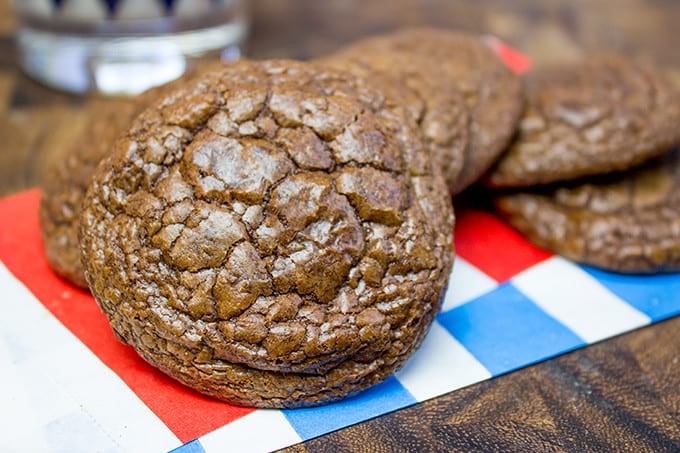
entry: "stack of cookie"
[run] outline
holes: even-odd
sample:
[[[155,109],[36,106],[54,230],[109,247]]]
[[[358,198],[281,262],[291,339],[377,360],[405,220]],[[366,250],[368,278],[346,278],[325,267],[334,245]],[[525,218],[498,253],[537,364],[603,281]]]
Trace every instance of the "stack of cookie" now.
[[[506,148],[515,131],[523,106],[523,97],[519,78],[503,64],[493,51],[479,37],[431,29],[410,29],[383,36],[367,39],[350,46],[327,58],[323,62],[361,76],[398,83],[400,88],[393,97],[408,108],[421,130],[431,155],[445,176],[451,195],[456,195],[477,181],[498,158]]]
[[[353,75],[315,64],[286,61],[243,61],[212,71],[159,98],[135,118],[94,173],[82,205],[79,242],[87,283],[118,337],[135,348],[142,357],[180,381],[204,393],[233,403],[266,407],[293,407],[333,401],[386,379],[418,347],[439,308],[452,264],[452,209],[444,181],[427,154],[414,122],[372,85]]]
[[[659,76],[618,59],[597,60],[580,66],[541,71],[527,79],[528,100],[516,142],[504,153],[517,129],[524,105],[522,83],[479,38],[445,31],[415,29],[362,41],[318,62],[248,61],[210,67],[94,117],[86,136],[65,160],[58,161],[44,192],[40,213],[46,254],[54,270],[77,284],[89,287],[119,339],[133,346],[144,359],[194,389],[232,403],[263,407],[295,407],[320,404],[348,396],[383,380],[397,370],[420,344],[441,304],[453,262],[453,197],[483,177],[492,189],[530,187],[628,168],[662,155],[680,141],[680,103],[674,90]],[[680,172],[677,152],[629,176],[607,176],[605,181],[500,194],[496,200],[501,212],[540,245],[579,260],[626,271],[653,272],[680,268],[677,180]]]
[[[612,271],[631,273],[652,273],[680,271],[680,150],[674,150],[680,143],[680,93],[656,70],[635,64],[621,57],[598,57],[576,64],[564,64],[535,70],[526,77],[526,107],[516,140],[487,176],[485,182],[490,188],[507,190],[494,198],[497,209],[511,224],[537,245],[578,262]]]
[[[392,375],[420,344],[442,302],[453,260],[453,211],[450,197],[478,179],[507,145],[523,105],[518,80],[479,39],[447,32],[415,30],[361,43],[322,62],[244,61],[201,72],[94,118],[88,135],[65,161],[58,162],[46,187],[40,211],[47,258],[58,273],[91,290],[119,339],[133,346],[144,359],[192,388],[232,403],[265,407],[295,407],[325,403],[353,394]],[[450,61],[445,65],[431,65],[434,60]]]

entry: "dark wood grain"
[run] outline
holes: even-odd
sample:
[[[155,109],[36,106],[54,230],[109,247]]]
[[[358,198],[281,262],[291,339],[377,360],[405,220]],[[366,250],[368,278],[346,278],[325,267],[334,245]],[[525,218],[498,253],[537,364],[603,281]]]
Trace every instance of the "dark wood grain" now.
[[[490,451],[517,452],[680,452],[680,343],[677,332],[680,327],[680,318],[676,318],[563,356],[444,396],[325,436],[286,450],[290,452],[322,452],[331,451],[354,452],[379,451],[391,452]]]
[[[680,452],[680,320],[676,318],[444,396],[289,448],[289,452],[452,451]],[[617,51],[667,66],[680,83],[680,54],[677,29],[680,23],[680,0],[479,0],[463,2],[447,0],[354,0],[332,1],[306,0],[256,0],[252,2],[253,21],[249,52],[252,57],[314,58],[326,54],[355,39],[405,26],[432,25],[495,34],[540,62],[578,58],[585,54]],[[58,93],[29,80],[17,69],[11,34],[17,24],[7,0],[0,0],[0,196],[36,186],[46,172],[46,161],[62,152],[71,141],[76,140],[87,115],[81,98]]]

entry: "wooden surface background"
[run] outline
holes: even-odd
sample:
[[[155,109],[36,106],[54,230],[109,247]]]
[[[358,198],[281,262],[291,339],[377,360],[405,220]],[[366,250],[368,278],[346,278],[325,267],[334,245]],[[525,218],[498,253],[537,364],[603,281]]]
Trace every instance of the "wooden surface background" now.
[[[680,452],[680,317],[563,356],[325,436],[288,449],[292,452],[451,451]],[[257,58],[281,57],[306,59],[321,56],[357,38],[410,25],[430,25],[494,34],[540,62],[578,58],[591,53],[621,52],[666,66],[680,82],[680,0],[484,0],[464,1],[442,0],[252,0],[252,31],[247,55]],[[12,34],[16,24],[9,0],[0,0],[0,197],[40,184],[49,158],[61,152],[78,135],[87,112],[82,99],[52,91],[27,79],[17,68]]]

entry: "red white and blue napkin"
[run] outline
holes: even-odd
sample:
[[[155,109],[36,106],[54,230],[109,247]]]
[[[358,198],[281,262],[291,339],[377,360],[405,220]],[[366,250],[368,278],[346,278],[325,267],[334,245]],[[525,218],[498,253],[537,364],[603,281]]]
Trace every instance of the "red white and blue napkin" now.
[[[166,451],[174,449],[179,452],[267,451],[288,446],[420,402],[630,330],[680,314],[680,274],[653,276],[623,276],[583,267],[535,248],[492,214],[479,211],[459,212],[455,238],[457,257],[445,303],[421,348],[394,377],[350,399],[317,408],[290,410],[258,410],[233,406],[196,394],[145,363],[131,348],[116,341],[104,315],[88,293],[70,285],[52,273],[42,253],[37,216],[39,192],[34,190],[0,200],[0,367],[0,399],[1,451],[84,451],[129,452]]]
[[[43,254],[37,219],[39,191],[33,190],[0,200],[0,387],[0,427],[0,451],[82,451],[123,452],[174,451],[183,453],[268,451],[288,446],[455,390],[655,322],[680,314],[680,274],[649,276],[624,276],[584,267],[538,249],[493,215],[479,210],[458,212],[455,240],[457,256],[444,304],[421,348],[396,375],[354,397],[322,407],[291,410],[260,410],[237,407],[205,397],[179,384],[143,361],[131,348],[116,341],[106,319],[89,293],[74,287],[52,273]],[[509,65],[520,73],[528,68],[529,60],[491,37],[486,40]]]

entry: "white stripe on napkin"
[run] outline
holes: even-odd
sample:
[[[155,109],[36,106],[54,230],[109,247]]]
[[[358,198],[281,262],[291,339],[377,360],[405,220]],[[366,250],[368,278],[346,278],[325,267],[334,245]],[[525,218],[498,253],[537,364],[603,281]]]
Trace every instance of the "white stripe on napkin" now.
[[[498,284],[495,280],[462,258],[456,257],[441,311],[443,312],[447,311],[484,294],[496,288]]]
[[[2,293],[0,300],[0,348],[0,385],[13,390],[0,397],[0,426],[12,426],[12,431],[0,437],[0,450],[5,451],[28,451],[60,451],[63,446],[77,444],[84,447],[82,451],[159,451],[168,450],[182,443],[162,422],[127,386],[120,378],[107,367],[57,320],[44,307],[0,262],[0,286]]]
[[[585,341],[591,343],[649,324],[650,318],[622,300],[608,290],[576,265],[560,257],[556,256],[533,267],[514,277],[512,281],[515,286],[546,312],[568,327]]]
[[[401,384],[420,402],[484,380],[491,377],[491,373],[466,349],[437,322],[435,321],[419,350],[411,357],[404,367],[396,375]]]
[[[271,451],[302,442],[302,439],[295,431],[281,411],[259,409],[200,438],[200,442],[206,453],[220,453],[226,450],[245,453]]]

